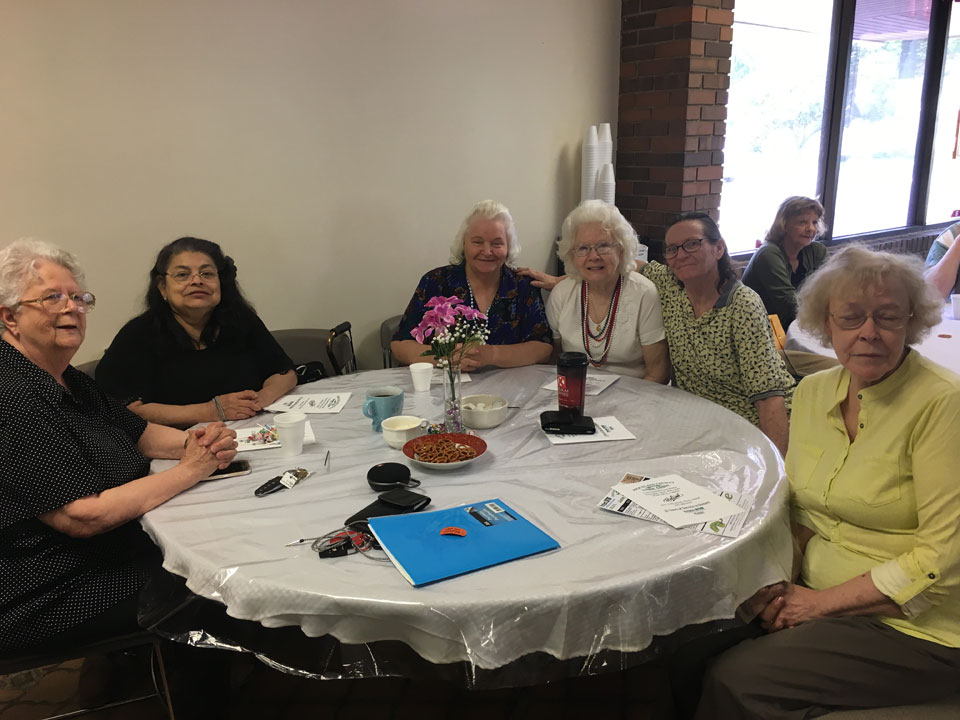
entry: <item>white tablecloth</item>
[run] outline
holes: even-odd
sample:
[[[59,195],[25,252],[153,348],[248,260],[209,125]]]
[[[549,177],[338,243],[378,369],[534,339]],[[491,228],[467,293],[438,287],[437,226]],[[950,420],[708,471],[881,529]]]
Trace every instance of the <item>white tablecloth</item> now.
[[[913,347],[919,353],[931,360],[955,372],[960,373],[960,320],[953,319],[951,306],[948,302],[943,308],[941,322],[919,343]],[[814,353],[835,358],[836,355],[832,347],[824,346],[795,321],[786,332],[785,349]]]
[[[441,388],[415,395],[405,367],[323,380],[295,392],[353,391],[341,414],[308,416],[318,441],[297,458],[283,460],[275,449],[244,453],[254,467],[252,475],[200,484],[147,514],[142,523],[164,552],[166,569],[185,577],[191,591],[226,604],[228,615],[273,627],[297,625],[309,636],[330,635],[347,644],[399,639],[432,663],[466,661],[485,669],[500,667],[528,653],[540,650],[560,659],[589,656],[601,650],[639,651],[654,638],[690,624],[733,617],[737,606],[761,586],[787,578],[791,560],[786,484],[779,454],[760,431],[729,411],[676,389],[624,377],[598,396],[587,398],[586,412],[593,416],[615,415],[639,438],[635,441],[552,446],[538,427],[539,412],[556,407],[556,394],[539,388],[556,373],[550,366],[475,373],[463,393],[496,393],[518,406],[499,428],[477,432],[489,443],[485,456],[455,473],[413,469],[434,509],[499,497],[555,538],[562,549],[416,589],[391,566],[359,555],[321,560],[305,545],[284,548],[284,543],[337,529],[347,517],[376,498],[365,481],[367,469],[378,462],[406,460],[399,451],[388,448],[360,411],[365,389],[391,383],[406,389],[404,412],[437,418]],[[740,538],[726,539],[618,515],[595,507],[606,491],[628,471],[655,476],[675,472],[707,487],[752,493],[757,499]],[[277,472],[299,464],[314,473],[292,489],[255,499],[253,490]],[[332,453],[329,472],[321,466],[327,449]],[[169,466],[170,461],[156,461],[155,470]],[[253,420],[231,424],[247,428]]]

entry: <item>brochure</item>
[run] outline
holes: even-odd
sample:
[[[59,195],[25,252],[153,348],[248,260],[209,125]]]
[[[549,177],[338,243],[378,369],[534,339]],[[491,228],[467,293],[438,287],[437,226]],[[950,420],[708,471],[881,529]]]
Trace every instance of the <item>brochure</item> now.
[[[693,526],[696,531],[707,534],[733,538],[739,536],[747,516],[755,500],[754,496],[741,493],[724,491],[720,490],[715,493],[733,502],[741,508],[740,512],[731,516]],[[621,493],[613,486],[598,504],[601,509],[663,524],[667,524]]]
[[[711,523],[733,517],[743,511],[742,507],[726,497],[724,493],[718,494],[677,475],[667,475],[655,478],[628,473],[612,489],[665,523],[677,528]]]
[[[339,413],[343,408],[351,396],[350,392],[342,393],[313,394],[303,395],[286,395],[264,409],[273,412],[284,412],[297,411],[307,413]]]

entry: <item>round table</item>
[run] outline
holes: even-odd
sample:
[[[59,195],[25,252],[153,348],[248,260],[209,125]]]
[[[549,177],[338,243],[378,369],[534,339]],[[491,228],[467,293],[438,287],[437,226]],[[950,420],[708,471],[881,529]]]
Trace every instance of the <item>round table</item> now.
[[[960,320],[954,319],[951,306],[948,302],[942,309],[941,321],[914,347],[921,355],[955,372],[960,373]],[[837,358],[832,347],[826,346],[804,329],[795,321],[786,332],[785,348],[788,350],[813,353],[823,356]]]
[[[623,376],[598,396],[587,396],[586,413],[595,417],[615,415],[638,439],[553,446],[539,428],[539,413],[556,407],[556,393],[540,388],[556,375],[552,366],[474,372],[463,394],[492,393],[505,397],[514,408],[499,428],[478,431],[489,450],[471,465],[449,473],[411,467],[436,509],[499,497],[558,541],[562,549],[414,589],[391,564],[359,555],[320,560],[308,544],[286,547],[290,541],[325,534],[375,498],[364,478],[369,467],[383,461],[406,462],[400,451],[389,448],[360,411],[366,389],[393,383],[405,389],[404,412],[434,419],[439,416],[441,386],[435,384],[429,393],[414,393],[407,368],[367,372],[328,379],[294,389],[296,393],[352,391],[341,413],[308,416],[317,440],[298,457],[284,459],[277,448],[245,453],[255,471],[250,475],[200,484],[144,515],[143,525],[164,553],[164,568],[184,578],[193,593],[224,603],[228,615],[270,627],[297,626],[309,637],[330,636],[346,644],[401,641],[431,663],[466,662],[479,669],[500,668],[530,653],[546,653],[558,659],[588,657],[606,651],[634,652],[646,648],[653,639],[692,624],[733,617],[739,604],[762,586],[789,577],[792,555],[783,464],[775,448],[758,429],[722,407],[673,388]],[[705,487],[749,493],[757,497],[739,538],[724,538],[619,515],[596,507],[606,491],[628,472],[654,476],[676,473]],[[294,488],[256,499],[254,489],[281,470],[300,465],[313,473]],[[230,424],[246,428],[270,418],[264,416]],[[155,461],[154,470],[168,467],[171,461]]]

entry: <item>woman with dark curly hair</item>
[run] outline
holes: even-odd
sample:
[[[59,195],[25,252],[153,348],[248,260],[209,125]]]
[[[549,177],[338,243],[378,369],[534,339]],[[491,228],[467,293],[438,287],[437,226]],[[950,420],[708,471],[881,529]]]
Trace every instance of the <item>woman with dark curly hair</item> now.
[[[119,332],[97,367],[97,381],[107,393],[123,401],[132,411],[151,422],[185,427],[209,420],[236,420],[250,417],[295,387],[296,379],[292,363],[243,296],[236,280],[236,265],[215,242],[185,236],[163,247],[151,272],[144,313],[128,322]]]

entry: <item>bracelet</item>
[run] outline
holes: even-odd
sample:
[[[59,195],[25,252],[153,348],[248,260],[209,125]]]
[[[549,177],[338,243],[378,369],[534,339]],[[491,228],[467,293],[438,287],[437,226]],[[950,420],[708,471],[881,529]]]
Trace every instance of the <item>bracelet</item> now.
[[[226,414],[222,406],[219,401],[218,396],[213,396],[213,402],[216,412],[218,416],[219,420],[225,422],[227,419]]]

